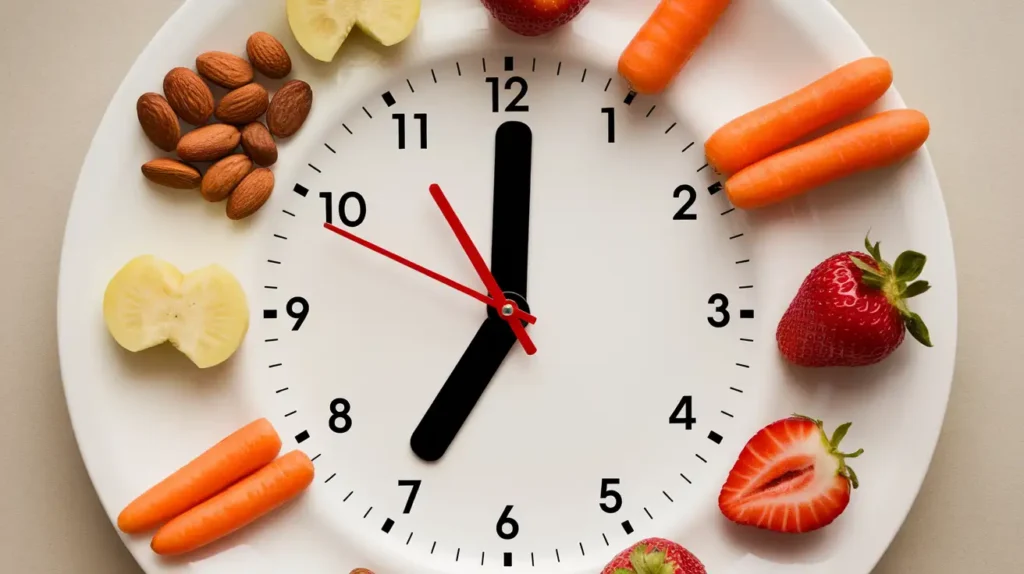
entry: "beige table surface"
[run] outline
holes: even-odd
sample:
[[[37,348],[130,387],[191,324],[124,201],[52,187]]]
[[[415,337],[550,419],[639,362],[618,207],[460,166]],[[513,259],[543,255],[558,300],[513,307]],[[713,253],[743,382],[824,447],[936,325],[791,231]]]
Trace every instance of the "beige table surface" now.
[[[949,208],[960,282],[960,328],[956,375],[949,411],[931,470],[904,528],[875,572],[880,573],[1024,573],[1024,379],[1017,354],[1024,350],[1024,304],[1021,300],[1024,247],[1024,190],[1013,174],[1024,165],[1024,0],[833,0],[877,54],[889,58],[897,72],[896,85],[908,102],[931,116],[934,132],[929,142]],[[0,9],[0,167],[0,393],[0,571],[16,573],[136,573],[140,572],[105,516],[87,476],[71,430],[59,376],[55,327],[56,280],[65,218],[81,162],[108,101],[135,58],[181,0],[1,0]]]

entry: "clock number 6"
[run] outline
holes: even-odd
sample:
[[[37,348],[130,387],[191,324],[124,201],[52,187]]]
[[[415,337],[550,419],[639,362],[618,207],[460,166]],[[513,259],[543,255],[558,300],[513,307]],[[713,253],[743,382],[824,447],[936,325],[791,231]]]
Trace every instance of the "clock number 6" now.
[[[610,486],[619,484],[620,480],[616,478],[603,478],[601,482],[601,488],[600,495],[602,499],[611,498],[612,502],[610,505],[604,502],[599,505],[602,510],[607,513],[614,513],[621,509],[622,503],[622,497],[618,492],[610,488]]]
[[[301,326],[308,315],[309,305],[307,301],[302,297],[293,297],[286,303],[286,311],[289,316],[296,320],[296,321],[292,328],[292,331],[297,331]]]
[[[366,212],[366,203],[363,197],[358,192],[350,191],[341,195],[337,208],[338,214],[342,223],[349,227],[355,227],[361,224],[365,218]],[[329,224],[333,224],[333,214],[334,210],[333,201],[333,193],[329,192],[321,192],[318,196],[325,200],[325,221]],[[354,200],[357,205],[357,215],[353,218],[349,218],[348,213],[347,206],[350,200]]]
[[[421,484],[421,480],[398,480],[398,486],[402,487],[407,486],[411,487],[410,492],[402,514],[409,514],[411,510]]]
[[[525,96],[528,90],[528,85],[524,78],[518,76],[514,76],[505,81],[504,90],[511,90],[514,83],[519,86],[519,92],[504,109],[508,112],[525,112],[529,111],[528,105],[522,105],[519,103]],[[495,77],[487,77],[485,81],[492,84],[492,112],[496,113],[499,112],[499,92],[498,88],[499,82],[499,78]]]
[[[728,306],[729,302],[727,297],[720,293],[716,293],[709,298],[708,303],[716,306],[715,311],[720,315],[720,319],[710,315],[707,319],[710,325],[717,328],[723,327],[729,324],[730,318],[730,314],[728,310]]]
[[[331,416],[329,420],[329,429],[336,433],[346,433],[351,427],[352,421],[349,415],[350,403],[344,398],[333,399],[330,405]],[[340,425],[338,421],[342,421]]]
[[[519,531],[519,526],[516,520],[510,517],[509,514],[514,506],[510,505],[507,505],[497,523],[496,528],[498,536],[504,540],[510,540],[516,537]],[[507,534],[505,531],[507,526]]]
[[[692,206],[696,199],[696,190],[691,186],[683,184],[674,189],[673,198],[679,198],[684,192],[688,194],[688,197],[684,204],[676,213],[673,217],[673,220],[697,220],[697,215],[686,211]]]

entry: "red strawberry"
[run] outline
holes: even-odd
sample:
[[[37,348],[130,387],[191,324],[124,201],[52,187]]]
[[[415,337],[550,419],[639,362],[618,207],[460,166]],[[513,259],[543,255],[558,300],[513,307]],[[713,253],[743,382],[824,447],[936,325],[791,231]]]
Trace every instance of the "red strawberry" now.
[[[844,459],[859,457],[863,449],[850,454],[838,452],[838,447],[852,423],[840,425],[829,440],[820,421],[796,415],[789,418],[777,421],[764,428],[748,441],[731,471],[719,495],[719,509],[729,519],[737,523],[785,533],[802,533],[818,529],[832,523],[847,507],[852,489],[859,487],[856,475]]]
[[[832,256],[814,268],[806,278],[778,325],[776,337],[780,352],[789,362],[806,367],[869,365],[883,360],[900,346],[907,330],[918,341],[928,347],[932,346],[927,328],[920,316],[908,309],[906,299],[922,294],[930,288],[928,281],[914,281],[920,274],[926,262],[925,255],[912,251],[903,251],[892,266],[881,258],[880,245],[865,238],[867,252],[847,252]]]
[[[679,544],[662,538],[647,538],[621,552],[602,570],[600,574],[706,574],[705,568],[697,558]]]
[[[525,36],[536,36],[548,32],[569,22],[588,4],[590,0],[482,0],[483,4],[496,19],[512,31]]]

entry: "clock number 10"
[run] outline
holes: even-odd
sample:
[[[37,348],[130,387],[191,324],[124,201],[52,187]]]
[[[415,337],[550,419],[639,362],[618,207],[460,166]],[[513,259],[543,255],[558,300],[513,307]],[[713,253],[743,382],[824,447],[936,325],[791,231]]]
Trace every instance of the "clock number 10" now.
[[[348,227],[355,227],[361,224],[365,218],[366,214],[366,203],[362,195],[354,191],[350,191],[341,195],[337,207],[337,212],[341,222]],[[325,202],[325,221],[329,224],[333,224],[334,203],[332,192],[322,192],[318,194]],[[350,202],[354,202],[355,206],[353,218],[348,215],[353,212],[349,210],[348,206]]]
[[[504,109],[508,112],[525,112],[529,111],[529,106],[519,102],[526,96],[528,89],[528,85],[525,79],[519,76],[511,76],[504,84],[504,90],[512,90],[514,85],[518,86],[518,93]],[[495,77],[488,77],[484,80],[491,84],[492,108],[492,112],[496,113],[499,112],[499,78]]]

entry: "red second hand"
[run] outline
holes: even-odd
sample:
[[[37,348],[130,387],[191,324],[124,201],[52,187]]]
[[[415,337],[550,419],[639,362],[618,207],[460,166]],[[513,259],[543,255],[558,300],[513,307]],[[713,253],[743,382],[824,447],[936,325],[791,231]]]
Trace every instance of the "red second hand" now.
[[[368,248],[374,251],[440,282],[501,311],[506,302],[503,296],[501,302],[413,262],[407,259],[331,224],[325,222],[324,227],[329,230],[358,244]],[[513,304],[513,312],[512,316],[532,324],[536,323],[536,318]]]

